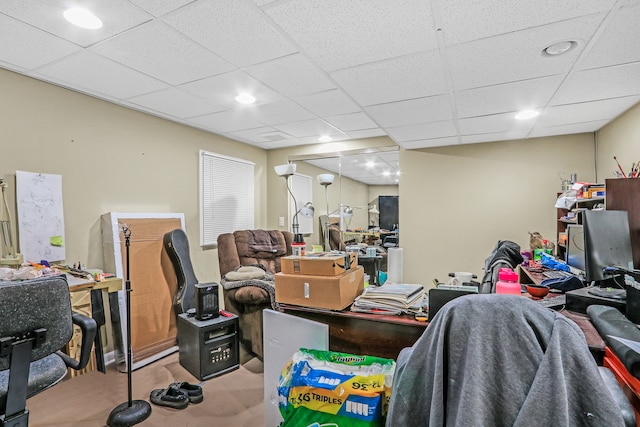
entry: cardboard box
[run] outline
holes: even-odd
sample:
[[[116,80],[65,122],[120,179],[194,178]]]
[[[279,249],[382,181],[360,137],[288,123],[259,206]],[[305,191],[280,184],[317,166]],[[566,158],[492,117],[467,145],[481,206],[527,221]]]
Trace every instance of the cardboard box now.
[[[290,256],[281,258],[281,272],[287,274],[317,275],[322,276],[337,276],[358,267],[357,253],[353,252],[347,252],[338,254],[329,252],[325,252],[318,254],[308,254],[304,256]]]
[[[358,266],[357,268],[337,276],[319,276],[277,273],[275,279],[276,302],[282,303],[335,310],[342,310],[350,305],[364,290],[364,267]]]

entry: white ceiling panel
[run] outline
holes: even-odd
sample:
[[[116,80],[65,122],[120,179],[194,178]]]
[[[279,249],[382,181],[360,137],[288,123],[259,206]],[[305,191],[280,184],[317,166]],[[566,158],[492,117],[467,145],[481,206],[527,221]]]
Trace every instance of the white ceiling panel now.
[[[57,37],[53,37],[49,34],[43,31],[4,15],[0,14],[0,49],[0,60],[4,63],[9,65],[13,68],[31,70],[53,61],[71,54],[80,50],[80,47]]]
[[[160,21],[152,21],[94,46],[89,50],[116,61],[127,65],[139,71],[172,85],[176,85],[235,70],[233,66],[201,46],[194,43],[183,35]]]
[[[453,121],[448,120],[446,121],[436,122],[413,125],[387,128],[387,132],[397,141],[403,142],[424,139],[427,137],[431,137],[436,138],[453,136],[457,134],[457,131],[453,122]]]
[[[265,8],[265,12],[316,61],[326,72],[436,48],[435,32],[425,31],[425,24],[432,21],[429,3],[423,0],[354,0],[350,1],[336,0],[326,0],[320,3],[314,0],[301,0],[284,2],[270,8]]]
[[[35,27],[83,47],[87,47],[99,41],[123,32],[152,19],[153,17],[125,0],[86,0],[82,2],[82,6],[89,9],[103,21],[104,26],[98,30],[87,31],[69,24],[62,14],[69,6],[75,6],[74,2],[55,0],[57,1],[23,0],[2,0],[0,4],[0,13],[6,14]]]
[[[294,98],[294,101],[306,108],[308,110],[321,117],[360,112],[361,110],[360,106],[354,102],[340,90],[335,89]]]
[[[556,76],[527,80],[504,84],[459,91],[455,93],[458,117],[463,118],[530,109],[535,109],[546,106],[563,81],[565,76],[558,75]]]
[[[529,28],[538,27],[587,15],[597,13],[606,12],[615,5],[616,0],[544,0],[534,1],[510,0],[509,7],[505,4],[504,0],[484,0],[480,1],[456,0],[435,0],[441,12],[446,44],[451,45],[513,32]]]
[[[232,0],[218,0],[216,1],[197,1],[186,6],[163,19],[170,25],[238,67],[244,67],[291,54],[296,52],[296,48],[278,31],[270,25],[258,10],[244,1]]]
[[[630,95],[640,94],[640,62],[629,64],[576,72],[571,75],[556,95],[552,99],[551,105],[558,105],[585,102],[585,101],[623,97]]]
[[[279,102],[254,106],[247,109],[251,111],[254,118],[262,123],[269,125],[275,125],[290,122],[296,122],[311,119],[315,117],[312,113],[308,111],[291,101],[283,101]]]
[[[317,119],[309,120],[298,122],[276,125],[276,128],[297,138],[312,137],[318,138],[323,135],[341,134],[340,131],[323,120]]]
[[[222,111],[223,109],[216,109],[214,104],[207,100],[172,87],[167,89],[135,97],[130,98],[128,102],[159,112],[163,112],[179,119],[185,119],[191,117]]]
[[[183,6],[194,1],[195,0],[129,0],[133,3],[147,12],[157,17],[166,14]]]
[[[283,94],[290,97],[294,97],[336,88],[331,80],[313,64],[302,55],[296,54],[276,59],[244,69],[245,72]]]
[[[98,31],[73,26],[61,17],[70,0],[4,0],[0,4],[0,67],[202,130],[268,150],[317,143],[321,135],[331,135],[335,141],[386,136],[406,149],[477,143],[595,131],[640,102],[640,0],[485,0],[481,1],[451,0],[85,0],[81,3],[105,23]],[[562,41],[576,41],[576,47],[560,56],[543,55],[543,48]],[[542,114],[529,122],[515,122],[514,113],[523,108],[535,108]],[[238,104],[234,97],[247,91],[257,99],[253,105]]]
[[[385,61],[360,66],[332,73],[333,78],[340,84],[343,89],[360,104],[364,106],[441,94],[446,93],[448,90],[440,56],[436,49],[428,52],[395,58]],[[384,81],[384,85],[379,84]]]
[[[253,94],[256,99],[256,104],[260,105],[267,103],[279,102],[287,99],[257,80],[245,73],[240,71],[235,71],[228,73],[219,75],[180,85],[181,89],[193,94],[210,100],[214,102],[218,105],[230,109],[240,106],[235,100],[236,96],[245,92]]]
[[[452,46],[447,50],[452,72],[453,83],[456,90],[480,87],[559,74],[567,71],[583,49],[586,41],[592,36],[603,19],[604,15],[592,15],[570,21],[511,33],[486,39],[477,40],[463,44]],[[563,40],[578,40],[578,46],[563,55],[555,57],[546,57],[541,54],[545,47]]]
[[[344,132],[376,128],[377,124],[370,119],[366,114],[361,112],[359,113],[346,114],[338,116],[326,117],[325,120],[337,128]]]
[[[547,127],[537,127],[531,132],[530,137],[544,137],[558,135],[572,134],[589,132],[593,132],[598,130],[608,122],[607,120],[602,120],[596,121],[557,126]]]
[[[392,127],[447,120],[452,120],[453,116],[450,99],[450,95],[434,96],[369,106],[365,109],[374,119],[380,125],[384,127]]]
[[[74,88],[101,96],[112,97],[118,99],[125,99],[142,94],[166,88],[167,85],[155,79],[86,50],[73,55],[53,64],[40,68],[35,75],[42,79],[54,81],[61,85]]]
[[[635,0],[635,4],[620,9],[619,12],[612,15],[607,23],[606,30],[601,33],[594,43],[588,54],[578,66],[579,69],[589,69],[606,66],[640,61],[640,24],[640,2]]]
[[[220,112],[187,119],[188,122],[204,127],[213,131],[217,131],[223,133],[236,131],[254,128],[263,127],[263,124],[255,120],[252,115],[246,110],[243,109],[239,110],[233,110]]]
[[[631,96],[629,97],[587,102],[577,104],[549,107],[544,114],[539,117],[536,123],[537,127],[559,126],[565,124],[571,124],[595,121],[610,120],[616,117],[640,101],[640,96]]]

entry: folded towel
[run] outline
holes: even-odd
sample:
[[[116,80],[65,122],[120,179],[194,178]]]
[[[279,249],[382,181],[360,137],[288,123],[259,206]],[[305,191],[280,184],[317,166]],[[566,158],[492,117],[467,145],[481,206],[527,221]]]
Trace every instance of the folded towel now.
[[[255,252],[267,252],[276,253],[279,247],[278,244],[278,239],[276,233],[272,231],[260,230],[248,230],[248,245],[249,249]]]

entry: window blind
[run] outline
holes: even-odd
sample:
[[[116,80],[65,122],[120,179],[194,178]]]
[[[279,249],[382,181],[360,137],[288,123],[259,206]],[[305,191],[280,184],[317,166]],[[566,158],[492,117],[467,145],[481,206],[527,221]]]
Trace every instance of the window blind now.
[[[220,234],[241,230],[254,228],[254,172],[255,164],[248,161],[200,150],[200,214],[201,246],[211,246],[217,244],[217,239]]]

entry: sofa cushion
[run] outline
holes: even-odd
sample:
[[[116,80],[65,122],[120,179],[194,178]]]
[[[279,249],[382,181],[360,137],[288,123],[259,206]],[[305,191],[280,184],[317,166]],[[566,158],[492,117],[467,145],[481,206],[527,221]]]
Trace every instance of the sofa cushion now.
[[[270,304],[271,300],[268,292],[264,289],[254,286],[246,286],[237,289],[235,293],[235,298],[238,303],[243,304],[249,305]]]
[[[257,251],[252,248],[250,244],[252,238],[251,233],[254,231],[244,230],[234,232],[235,241],[237,248],[238,256],[241,258],[272,259],[276,257],[281,257],[287,253],[287,247],[285,239],[282,233],[274,230],[255,230],[269,235],[277,243],[272,252],[266,251]]]

